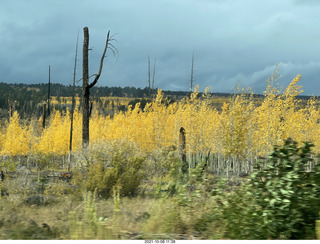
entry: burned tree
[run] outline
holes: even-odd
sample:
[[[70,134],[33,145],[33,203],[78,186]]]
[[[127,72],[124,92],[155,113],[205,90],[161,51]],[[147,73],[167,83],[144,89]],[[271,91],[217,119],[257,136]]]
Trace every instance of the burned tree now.
[[[50,80],[51,75],[50,74],[50,64],[49,66],[49,75],[48,86],[48,90],[47,105],[45,102],[43,105],[43,117],[42,126],[44,130],[46,123],[46,118],[50,116],[50,89],[51,85]]]
[[[191,92],[193,92],[193,87],[194,77],[193,79],[194,73],[194,51],[192,55],[192,60],[191,73],[190,84],[191,88]]]
[[[69,161],[68,170],[70,170],[71,155],[72,149],[73,128],[73,124],[74,120],[73,119],[74,115],[75,103],[75,91],[76,73],[77,62],[78,52],[78,47],[79,35],[79,31],[78,31],[76,47],[75,56],[74,70],[73,77],[73,82],[72,97],[72,101],[70,117],[71,122],[70,129],[70,134],[69,151]]]
[[[89,32],[88,27],[84,27],[83,56],[83,73],[82,102],[83,123],[82,134],[82,144],[83,148],[86,148],[89,144],[89,127],[90,109],[90,105],[89,107],[90,101],[89,102],[90,96],[90,89],[96,85],[101,74],[103,66],[103,62],[106,54],[107,49],[110,48],[114,54],[116,50],[113,45],[108,42],[112,41],[109,38],[110,31],[108,31],[105,47],[100,63],[99,72],[95,76],[95,78],[93,82],[89,83],[89,67],[88,63],[89,37]]]
[[[43,107],[43,118],[42,125],[43,129],[45,129],[46,117],[46,105],[44,102]]]
[[[182,164],[182,173],[187,173],[188,171],[188,164],[186,160],[186,141],[185,130],[182,126],[180,129],[179,136],[179,153],[181,158]]]
[[[48,87],[48,92],[47,105],[48,103],[47,114],[49,118],[50,115],[50,111],[51,113],[50,108],[50,93],[51,83],[51,79],[50,64],[49,66],[49,72]]]
[[[148,55],[148,82],[149,86],[148,91],[148,95],[149,99],[150,97],[151,92],[150,94],[151,89],[150,91],[151,87],[150,72],[150,58]]]

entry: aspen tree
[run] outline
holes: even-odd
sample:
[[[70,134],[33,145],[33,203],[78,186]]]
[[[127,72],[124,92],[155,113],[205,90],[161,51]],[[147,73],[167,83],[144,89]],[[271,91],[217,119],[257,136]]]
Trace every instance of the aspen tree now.
[[[8,156],[27,155],[27,154],[29,150],[29,146],[30,132],[26,129],[28,128],[23,128],[20,124],[20,116],[19,116],[17,111],[15,111],[10,119],[10,122],[8,122],[5,130],[4,141],[2,145],[2,147],[1,154],[4,155]]]

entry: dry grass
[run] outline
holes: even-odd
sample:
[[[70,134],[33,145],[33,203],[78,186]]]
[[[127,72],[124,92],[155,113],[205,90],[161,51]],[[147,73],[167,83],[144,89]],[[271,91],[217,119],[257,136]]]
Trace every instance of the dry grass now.
[[[137,197],[131,198],[125,197],[120,199],[119,211],[115,210],[114,199],[110,198],[106,200],[97,199],[92,207],[96,213],[96,221],[99,227],[104,228],[101,234],[91,237],[92,233],[85,239],[156,239],[160,238],[189,239],[195,235],[193,229],[196,220],[208,209],[208,205],[204,208],[192,213],[192,209],[181,208],[173,198],[163,198]],[[86,202],[80,197],[72,194],[62,195],[49,195],[32,193],[33,191],[29,189],[27,194],[25,194],[25,189],[19,192],[16,183],[18,181],[11,179],[5,186],[9,196],[3,196],[0,200],[0,239],[71,239],[70,227],[71,228],[70,212],[75,211],[76,221],[81,224],[81,229],[87,228],[88,222],[86,222]],[[38,204],[36,201],[30,203],[25,200],[34,196],[42,197],[42,202]],[[112,230],[112,235],[106,235],[107,230]],[[15,193],[9,193],[14,188]],[[76,239],[82,239],[80,234]],[[62,185],[66,183],[61,182]]]
[[[2,196],[0,200],[0,239],[70,239],[70,234],[69,232],[70,224],[69,214],[72,210],[76,212],[77,221],[83,222],[85,213],[86,203],[81,197],[72,194],[62,195],[47,195],[42,193],[38,194],[31,181],[27,183],[28,189],[21,184],[22,176],[17,179],[7,179],[2,186],[3,192],[9,193],[9,196]],[[159,205],[160,200],[156,199],[140,197],[130,198],[125,197],[120,199],[119,211],[115,214],[114,201],[112,198],[106,200],[98,199],[95,204],[97,217],[98,221],[103,222],[104,226],[112,229],[116,224],[119,232],[116,238],[123,239],[141,239],[146,225],[152,213],[155,213]],[[37,202],[37,197],[41,198],[41,202]],[[60,182],[61,186],[65,185],[65,182]],[[26,199],[35,199],[28,202]],[[59,185],[59,181],[54,184]],[[116,218],[119,223],[115,223]]]

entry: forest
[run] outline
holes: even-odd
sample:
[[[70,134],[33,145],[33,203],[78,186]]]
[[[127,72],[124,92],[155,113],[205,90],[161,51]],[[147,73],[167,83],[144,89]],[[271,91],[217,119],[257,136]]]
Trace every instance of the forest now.
[[[197,85],[192,93],[166,93],[159,89],[153,97],[149,96],[148,89],[121,88],[118,93],[110,88],[96,88],[91,93],[92,110],[90,114],[90,144],[84,148],[82,142],[82,116],[79,96],[73,116],[73,136],[70,144],[71,114],[69,87],[56,84],[51,89],[50,114],[43,114],[43,104],[47,104],[47,85],[16,85],[1,83],[0,168],[0,239],[150,239],[154,240],[237,239],[320,239],[320,203],[320,167],[319,160],[320,138],[320,123],[319,100],[315,97],[301,97],[300,75],[297,75],[285,89],[272,86],[274,77],[270,78],[264,95],[257,96],[248,90],[243,89],[234,94],[218,96],[207,89],[201,94]]]
[[[2,111],[2,117],[6,116],[6,112],[8,108],[8,104],[9,100],[14,101],[15,110],[22,116],[32,117],[33,115],[40,116],[42,115],[42,106],[44,102],[47,102],[48,94],[48,84],[44,83],[34,84],[12,83],[12,84],[0,82],[0,89],[1,93],[0,100],[0,108]],[[131,100],[138,99],[148,99],[152,96],[154,98],[157,93],[157,89],[150,89],[146,87],[142,89],[134,87],[107,87],[98,86],[92,88],[91,95],[91,99],[99,105],[103,105],[102,103],[111,98],[127,98]],[[57,83],[52,83],[50,86],[50,95],[56,102],[52,101],[57,105],[56,109],[61,111],[63,110],[61,105],[70,99],[73,93],[73,85],[65,85]],[[162,91],[166,97],[175,100],[181,100],[183,97],[190,96],[191,92],[179,91],[169,91]],[[223,99],[231,96],[233,94],[223,93],[212,93],[212,95]],[[82,87],[78,86],[75,86],[75,96],[80,98]],[[263,96],[258,94],[254,94],[255,97],[262,98]],[[301,96],[300,99],[307,99],[310,97]],[[118,105],[122,103],[118,101]]]

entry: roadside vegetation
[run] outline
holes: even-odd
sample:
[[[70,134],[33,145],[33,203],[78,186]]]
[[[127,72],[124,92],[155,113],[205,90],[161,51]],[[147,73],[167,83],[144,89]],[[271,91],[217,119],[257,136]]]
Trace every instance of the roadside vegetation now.
[[[155,100],[149,100],[142,106],[138,101],[128,104],[125,111],[117,111],[111,116],[95,110],[90,116],[90,145],[84,150],[81,146],[81,115],[76,109],[74,116],[73,146],[69,155],[70,121],[69,112],[52,111],[43,128],[42,118],[21,119],[17,111],[2,122],[0,132],[0,239],[219,239],[320,239],[320,175],[319,152],[320,116],[317,100],[313,98],[303,104],[296,98],[301,92],[298,75],[284,91],[268,86],[263,100],[258,105],[253,99],[253,95],[245,91],[230,98],[218,112],[208,91],[200,95],[197,86],[191,96],[178,101],[166,99],[160,89]]]

